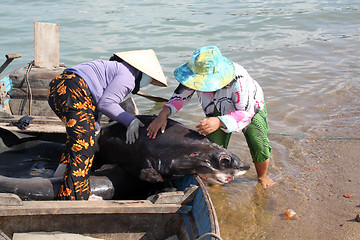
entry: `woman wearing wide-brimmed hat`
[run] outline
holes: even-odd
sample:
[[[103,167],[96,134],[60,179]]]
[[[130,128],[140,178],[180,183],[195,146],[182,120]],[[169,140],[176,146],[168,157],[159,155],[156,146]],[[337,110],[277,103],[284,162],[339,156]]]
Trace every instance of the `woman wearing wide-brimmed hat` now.
[[[111,61],[97,60],[86,62],[64,70],[62,74],[51,81],[49,85],[48,100],[50,106],[55,113],[66,124],[67,139],[64,152],[61,157],[60,167],[63,171],[66,165],[63,183],[58,194],[58,199],[67,200],[86,200],[90,197],[89,175],[95,151],[95,134],[100,128],[100,118],[103,114],[127,127],[126,143],[131,144],[135,142],[138,137],[139,128],[144,126],[139,119],[123,110],[120,104],[125,97],[131,93],[135,94],[140,88],[150,83],[159,86],[167,86],[166,79],[155,53],[152,49],[114,53]]]
[[[268,130],[267,115],[265,104],[263,91],[257,82],[253,80],[246,70],[238,64],[221,55],[220,50],[215,46],[207,46],[199,49],[194,52],[189,62],[186,63],[175,69],[174,75],[179,84],[170,100],[165,104],[162,110],[157,117],[148,127],[148,136],[154,139],[160,129],[164,133],[167,123],[167,117],[179,111],[182,107],[192,96],[196,92],[204,112],[206,116],[196,128],[199,132],[220,145],[227,148],[230,138],[232,132],[238,132],[243,131],[247,141],[255,166],[259,181],[265,189],[271,186],[275,183],[267,176],[267,172],[270,159],[271,148],[267,134]]]

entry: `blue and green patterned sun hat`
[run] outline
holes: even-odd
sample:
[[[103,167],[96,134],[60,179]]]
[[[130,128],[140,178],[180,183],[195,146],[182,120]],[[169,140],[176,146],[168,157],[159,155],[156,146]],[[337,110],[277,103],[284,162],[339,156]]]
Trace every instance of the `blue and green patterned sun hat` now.
[[[222,88],[228,84],[233,80],[235,73],[235,68],[233,63],[227,58],[221,55],[220,50],[215,46],[206,46],[196,50],[193,54],[189,62],[182,65],[175,69],[174,75],[177,81],[189,88],[200,91],[207,92],[211,92],[216,91]]]

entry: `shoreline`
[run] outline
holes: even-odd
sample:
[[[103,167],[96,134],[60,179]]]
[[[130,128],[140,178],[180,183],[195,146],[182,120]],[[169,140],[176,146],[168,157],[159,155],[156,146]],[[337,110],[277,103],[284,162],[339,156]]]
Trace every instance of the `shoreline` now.
[[[294,182],[290,181],[284,181],[278,184],[275,188],[270,190],[275,195],[276,199],[277,205],[289,206],[298,214],[299,218],[295,220],[279,220],[278,216],[273,216],[269,228],[267,238],[272,239],[359,239],[360,235],[360,225],[355,220],[356,215],[360,213],[360,182],[359,178],[360,168],[360,164],[357,158],[357,149],[360,149],[360,140],[329,140],[307,139],[300,142],[300,147],[303,151],[304,155],[309,159],[309,165],[304,167]],[[286,197],[282,198],[277,197],[280,192],[286,192]],[[303,182],[299,185],[294,185]]]
[[[329,129],[333,136],[340,136],[336,138],[295,138],[272,136],[270,140],[275,145],[280,145],[286,148],[287,153],[280,152],[279,148],[273,152],[268,175],[276,180],[276,184],[265,191],[257,182],[255,172],[251,170],[228,186],[215,187],[211,186],[209,190],[218,215],[221,235],[223,239],[233,240],[252,239],[293,239],[297,240],[308,239],[347,239],[351,240],[360,239],[360,223],[355,221],[356,216],[360,213],[360,163],[357,149],[360,149],[360,138],[350,138],[360,130],[345,127],[333,129]],[[296,212],[297,218],[293,219],[284,219],[284,212],[290,209]],[[312,129],[312,131],[322,131],[323,127]],[[291,162],[291,166],[286,166],[287,162]]]

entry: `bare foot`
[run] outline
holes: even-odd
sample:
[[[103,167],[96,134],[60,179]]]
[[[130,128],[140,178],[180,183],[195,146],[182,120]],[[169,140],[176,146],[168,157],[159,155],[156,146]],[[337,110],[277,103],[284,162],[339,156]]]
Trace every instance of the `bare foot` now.
[[[259,178],[258,177],[258,182],[261,184],[264,189],[266,189],[274,185],[275,183],[274,181],[267,176]]]

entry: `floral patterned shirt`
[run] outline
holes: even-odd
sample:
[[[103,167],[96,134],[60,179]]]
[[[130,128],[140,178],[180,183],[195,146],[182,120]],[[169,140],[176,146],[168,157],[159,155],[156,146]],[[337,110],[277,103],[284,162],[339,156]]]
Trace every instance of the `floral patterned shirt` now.
[[[195,92],[196,92],[204,112],[207,117],[211,117],[214,111],[215,105],[221,116],[217,117],[223,122],[226,128],[222,130],[226,132],[241,131],[249,125],[254,115],[264,108],[264,96],[263,91],[259,84],[254,80],[251,77],[246,70],[240,65],[234,62],[235,68],[235,75],[233,80],[226,86],[214,92],[203,92],[190,89],[181,84],[178,87],[168,102],[164,106],[170,107],[171,111],[170,115],[178,112],[191,98]]]

